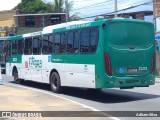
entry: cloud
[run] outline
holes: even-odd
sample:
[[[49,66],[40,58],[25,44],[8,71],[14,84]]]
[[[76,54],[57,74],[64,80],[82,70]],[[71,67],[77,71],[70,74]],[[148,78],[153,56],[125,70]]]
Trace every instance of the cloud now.
[[[17,4],[21,2],[21,0],[5,0],[2,2],[1,0],[0,7],[0,11],[5,10],[10,10],[14,8]]]

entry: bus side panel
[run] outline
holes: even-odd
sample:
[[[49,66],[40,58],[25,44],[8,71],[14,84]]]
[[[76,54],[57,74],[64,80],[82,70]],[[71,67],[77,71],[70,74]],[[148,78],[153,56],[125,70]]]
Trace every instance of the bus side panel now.
[[[87,55],[83,54],[67,54],[65,55],[54,55],[52,56],[53,68],[57,70],[59,73],[61,81],[61,85],[64,86],[71,86],[80,87],[95,88],[95,75],[94,58],[94,54]]]
[[[21,71],[22,57],[21,55],[12,55],[12,57],[11,55],[9,59],[7,63],[6,61],[6,75],[11,76],[12,76],[13,68],[15,67],[17,70],[20,77]]]
[[[105,28],[104,30],[101,26],[99,29],[99,40],[97,50],[95,56],[95,74],[96,84],[96,88],[102,88],[104,81],[104,76],[105,72],[104,65],[104,46],[105,32]]]
[[[87,88],[95,88],[95,65],[87,64],[77,64],[69,63],[65,63],[65,81],[63,81],[63,84],[66,86],[84,87]]]
[[[6,65],[6,75],[12,77],[12,70],[11,63],[7,62]]]

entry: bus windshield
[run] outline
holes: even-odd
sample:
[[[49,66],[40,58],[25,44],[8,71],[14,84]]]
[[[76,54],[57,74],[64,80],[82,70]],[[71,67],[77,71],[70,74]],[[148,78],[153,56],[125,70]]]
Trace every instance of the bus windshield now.
[[[112,23],[109,27],[109,30],[107,31],[110,36],[111,36],[113,37],[108,39],[110,44],[117,45],[121,45],[125,46],[129,45],[138,46],[144,46],[148,45],[147,46],[152,44],[153,43],[152,39],[153,41],[152,29],[150,29],[150,24],[143,24],[131,22],[123,22],[125,23],[121,22],[116,22]]]

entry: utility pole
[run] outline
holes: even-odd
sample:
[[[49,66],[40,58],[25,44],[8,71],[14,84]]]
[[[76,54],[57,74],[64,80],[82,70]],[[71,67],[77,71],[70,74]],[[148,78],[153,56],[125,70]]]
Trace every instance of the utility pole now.
[[[156,32],[156,0],[152,0],[153,4],[153,21],[155,28],[154,26],[155,30],[155,34]]]
[[[115,17],[117,17],[117,0],[114,0],[114,5]]]
[[[66,22],[69,22],[69,9],[68,4],[68,0],[65,0],[65,6],[66,18]]]
[[[160,8],[159,10],[160,6],[160,0],[153,0],[153,13],[154,19],[155,29],[155,33],[160,33]]]

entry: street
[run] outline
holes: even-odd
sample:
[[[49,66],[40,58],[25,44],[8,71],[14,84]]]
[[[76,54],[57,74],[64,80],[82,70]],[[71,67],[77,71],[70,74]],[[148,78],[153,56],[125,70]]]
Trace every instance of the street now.
[[[160,99],[160,83],[157,83],[153,86],[142,88],[138,88],[122,90],[118,89],[103,89],[102,92],[88,91],[87,89],[79,88],[72,88],[66,87],[64,88],[62,93],[60,94],[58,94],[58,96],[75,101],[82,104],[86,105],[92,108],[98,109],[100,111],[159,111],[160,109],[160,103],[159,105]],[[36,88],[37,90],[44,91],[48,93],[52,93],[49,85],[45,84],[37,83],[29,81],[27,81],[22,85],[20,85],[20,86],[32,88]],[[17,85],[13,83],[13,78],[3,75],[3,79],[5,83],[5,85]],[[123,120],[127,119],[126,120],[129,118],[119,117],[118,118]],[[135,119],[134,117],[130,117],[129,119]],[[154,120],[156,119],[158,120],[158,116],[157,118],[153,118]],[[152,118],[147,118],[148,120]],[[140,118],[138,119],[142,119],[144,118]],[[46,107],[45,111],[47,109]]]

